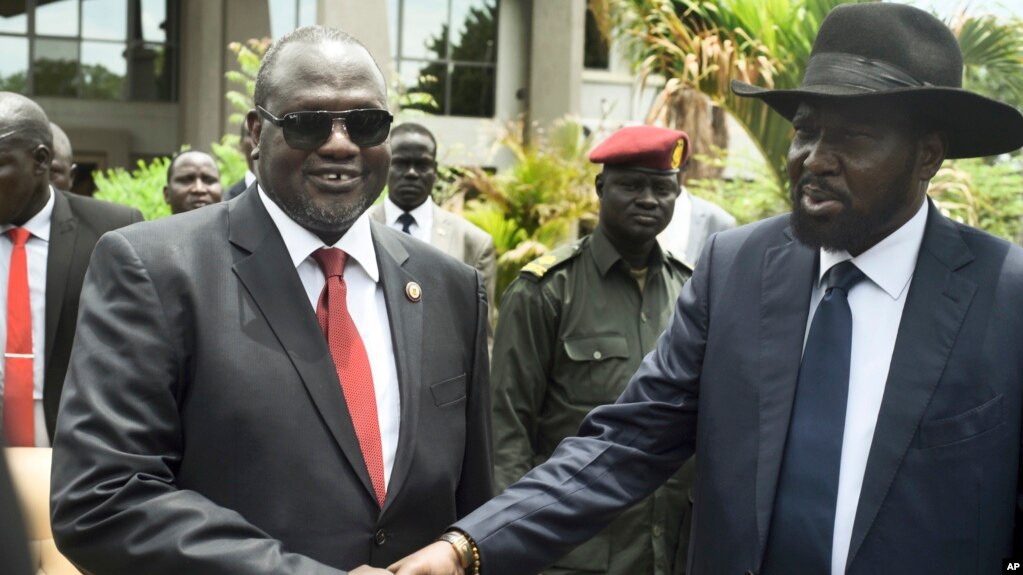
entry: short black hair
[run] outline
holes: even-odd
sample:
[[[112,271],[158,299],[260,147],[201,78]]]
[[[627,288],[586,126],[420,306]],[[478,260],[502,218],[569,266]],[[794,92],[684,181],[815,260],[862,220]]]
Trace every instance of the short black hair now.
[[[220,167],[218,166],[215,158],[209,154],[200,150],[188,149],[179,151],[173,154],[168,164],[166,178],[168,186],[171,181],[171,176],[174,170],[175,165],[179,158],[185,155],[195,153],[201,154],[210,158],[217,170],[219,176]]]
[[[433,145],[434,155],[437,153],[437,142],[434,136],[430,130],[424,126],[420,124],[412,122],[406,122],[393,127],[390,135],[392,139],[397,136],[408,133],[421,135],[429,139]]]
[[[279,54],[284,47],[292,43],[298,43],[316,45],[323,43],[335,43],[358,46],[369,53],[365,46],[355,38],[343,30],[316,25],[301,27],[286,34],[273,43],[264,55],[256,78],[254,94],[254,103],[259,106],[264,106],[272,88],[272,83],[271,79]],[[375,59],[370,55],[382,78],[384,78],[383,73]]]

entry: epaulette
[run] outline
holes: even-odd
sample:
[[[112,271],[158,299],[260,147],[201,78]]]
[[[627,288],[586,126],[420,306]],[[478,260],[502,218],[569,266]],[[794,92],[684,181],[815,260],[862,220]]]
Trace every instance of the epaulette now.
[[[550,252],[535,259],[521,268],[520,275],[534,279],[540,279],[549,271],[562,265],[577,256],[580,252],[580,242],[573,242],[573,243],[557,248]]]

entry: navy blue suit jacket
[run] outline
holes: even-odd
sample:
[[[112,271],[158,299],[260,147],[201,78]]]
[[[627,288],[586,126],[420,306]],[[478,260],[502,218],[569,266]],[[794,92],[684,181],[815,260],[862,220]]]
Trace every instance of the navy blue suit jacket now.
[[[533,573],[602,528],[620,510],[649,493],[696,451],[699,456],[689,574],[758,573],[763,557],[790,415],[818,254],[792,239],[785,215],[716,235],[706,247],[692,279],[683,290],[672,321],[617,403],[591,412],[577,437],[565,441],[551,459],[478,511],[455,525],[476,539],[487,575]],[[900,326],[854,523],[847,572],[851,574],[1001,573],[1000,560],[1013,552],[1018,501],[1023,389],[1023,249],[942,217],[931,205],[924,239]]]

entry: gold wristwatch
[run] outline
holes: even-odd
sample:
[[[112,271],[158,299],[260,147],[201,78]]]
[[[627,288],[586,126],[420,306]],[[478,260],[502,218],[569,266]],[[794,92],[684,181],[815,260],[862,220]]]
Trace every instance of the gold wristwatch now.
[[[468,575],[479,575],[480,569],[479,553],[474,541],[469,536],[462,532],[457,530],[450,530],[438,537],[436,541],[444,541],[453,546],[457,554],[460,565]]]

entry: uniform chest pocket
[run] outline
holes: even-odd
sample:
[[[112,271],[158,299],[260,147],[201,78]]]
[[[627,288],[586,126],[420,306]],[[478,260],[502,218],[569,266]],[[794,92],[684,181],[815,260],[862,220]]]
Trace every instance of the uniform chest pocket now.
[[[576,336],[564,339],[564,351],[569,360],[564,377],[567,395],[576,401],[594,406],[614,402],[624,389],[632,374],[627,361],[630,357],[628,342],[624,336],[617,334],[602,334],[590,336]]]

